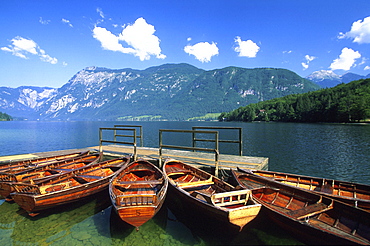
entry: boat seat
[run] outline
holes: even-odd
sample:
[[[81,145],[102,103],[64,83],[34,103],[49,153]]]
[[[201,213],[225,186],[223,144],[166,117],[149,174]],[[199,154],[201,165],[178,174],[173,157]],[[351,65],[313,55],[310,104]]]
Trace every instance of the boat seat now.
[[[39,187],[40,193],[43,194],[50,192],[52,192],[59,190],[70,188],[72,183],[71,181],[66,181],[68,182],[64,182],[48,185],[44,185]],[[46,190],[50,188],[53,190],[49,191]],[[55,191],[55,188],[59,188],[57,189]]]
[[[57,168],[52,168],[54,169],[44,170],[46,171],[53,172],[54,171],[63,172],[67,172],[75,170],[76,169],[71,169]]]
[[[290,216],[294,218],[299,220],[300,219],[312,216],[326,211],[332,209],[332,207],[327,205],[323,203],[317,203],[306,206],[300,209],[294,210],[287,213]]]
[[[151,205],[155,203],[157,198],[155,194],[128,194],[124,195],[120,195],[116,196],[115,200],[117,205],[120,206],[134,206],[147,205]]]
[[[246,189],[242,189],[244,190],[236,190],[225,192],[213,194],[211,197],[213,204],[217,205],[218,206],[228,206],[238,204],[247,203],[251,194],[251,191]]]
[[[77,175],[74,177],[81,178],[96,179],[100,179],[105,178],[101,176],[87,175]]]
[[[191,197],[192,196],[199,199],[199,195],[201,199],[202,197],[207,203],[212,204],[213,204],[212,200],[210,195],[199,191],[194,191],[191,193]]]
[[[138,181],[118,181],[113,183],[113,185],[123,186],[132,185],[155,185],[162,184],[163,182],[163,180],[142,180]]]
[[[185,174],[192,173],[192,171],[186,169],[175,167],[177,166],[168,166],[167,165],[166,170],[168,176],[175,175],[179,175],[179,174],[183,175]]]
[[[211,176],[210,178],[206,180],[202,180],[198,181],[190,182],[176,183],[177,187],[184,189],[196,187],[207,185],[211,185],[215,183],[213,181]]]

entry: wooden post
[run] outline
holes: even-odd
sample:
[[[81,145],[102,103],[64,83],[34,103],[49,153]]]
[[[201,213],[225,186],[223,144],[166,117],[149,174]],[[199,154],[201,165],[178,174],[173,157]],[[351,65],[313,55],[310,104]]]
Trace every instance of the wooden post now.
[[[102,130],[103,129],[99,128],[99,152],[102,153]]]
[[[215,176],[218,177],[220,176],[218,176],[219,166],[219,149],[218,151],[219,145],[219,141],[218,132],[216,132],[215,135]]]

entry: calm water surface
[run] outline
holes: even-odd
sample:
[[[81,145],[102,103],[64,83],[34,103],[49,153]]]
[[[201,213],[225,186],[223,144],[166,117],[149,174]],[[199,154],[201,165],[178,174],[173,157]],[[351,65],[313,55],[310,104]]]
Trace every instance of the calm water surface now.
[[[302,174],[370,184],[370,125],[314,124],[270,123],[189,122],[15,122],[0,122],[0,156],[96,146],[99,142],[99,127],[111,127],[115,124],[143,125],[144,147],[158,147],[158,129],[189,129],[193,126],[234,126],[243,128],[243,155],[269,157],[269,170]],[[107,194],[103,193],[66,207],[49,210],[34,218],[30,218],[14,203],[10,203],[0,200],[0,245],[206,245],[229,244],[272,245],[301,244],[298,240],[269,221],[263,214],[246,227],[239,234],[220,225],[219,228],[212,226],[215,231],[209,231],[210,225],[205,221],[195,221],[181,213],[167,209],[171,206],[166,204],[154,218],[142,226],[138,232],[118,219],[111,206]],[[191,136],[183,135],[167,140],[172,144],[191,146]],[[221,153],[237,154],[237,146],[230,144],[220,144]],[[235,139],[237,132],[220,131],[220,139]]]

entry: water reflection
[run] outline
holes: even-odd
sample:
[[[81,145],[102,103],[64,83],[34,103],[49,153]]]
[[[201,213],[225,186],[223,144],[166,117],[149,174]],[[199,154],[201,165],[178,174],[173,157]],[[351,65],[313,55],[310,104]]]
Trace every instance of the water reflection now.
[[[100,193],[92,198],[65,206],[47,210],[35,217],[30,217],[15,203],[2,202],[0,206],[0,245],[7,245],[226,245],[255,245],[300,244],[300,242],[291,237],[288,233],[273,225],[262,214],[239,233],[234,230],[230,230],[222,224],[216,226],[207,220],[201,220],[197,217],[192,217],[187,213],[180,212],[166,201],[162,208],[155,217],[140,227],[139,231],[121,220],[113,209],[107,193]]]
[[[83,240],[87,238],[84,232],[90,231],[88,226],[85,225],[79,229],[79,224],[86,220],[89,220],[93,216],[106,208],[110,205],[106,192],[102,192],[89,199],[84,199],[78,202],[69,204],[68,206],[62,206],[43,211],[37,217],[29,217],[25,211],[19,208],[17,204],[13,203],[12,206],[12,211],[15,207],[18,209],[15,214],[16,222],[11,237],[14,244],[27,244],[32,243],[44,245],[48,245],[63,238],[67,237],[72,234],[79,234],[74,237],[78,240]]]

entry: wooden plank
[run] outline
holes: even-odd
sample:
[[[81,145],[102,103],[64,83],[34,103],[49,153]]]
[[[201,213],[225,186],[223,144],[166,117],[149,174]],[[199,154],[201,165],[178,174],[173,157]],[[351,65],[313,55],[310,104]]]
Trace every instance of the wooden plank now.
[[[322,203],[316,203],[307,206],[300,209],[295,210],[288,212],[288,216],[289,215],[297,219],[300,219],[318,214],[326,211],[332,208],[333,207],[328,207],[326,204]]]
[[[6,156],[1,156],[0,158],[0,162],[13,161],[18,160],[16,161],[21,160],[34,159],[38,157],[37,155],[33,154],[24,154],[20,155],[16,155]]]
[[[113,185],[121,185],[125,186],[130,185],[153,185],[162,184],[163,182],[163,180],[141,180],[139,181],[122,181],[114,182]]]
[[[220,154],[219,163],[219,167],[225,169],[234,169],[238,166],[244,169],[255,169],[260,170],[267,169],[268,165],[268,158],[264,157],[258,157],[244,156],[232,155]],[[191,162],[191,165],[208,166],[215,166],[214,154],[210,153],[187,151],[178,150],[164,149],[162,155],[163,158],[167,158],[170,157],[187,163]],[[159,156],[159,148],[141,147],[137,147],[137,156],[140,157],[158,160]],[[118,153],[133,154],[133,147],[129,146],[109,145],[103,145],[103,152],[108,153]],[[95,147],[90,147],[90,149],[99,150],[99,146],[93,146]]]
[[[88,175],[77,175],[74,177],[78,178],[82,178],[97,179],[101,179],[105,177],[102,176]]]
[[[191,182],[177,183],[177,186],[184,189],[189,188],[197,187],[207,185],[211,185],[215,183],[213,181],[211,176],[208,180],[204,180]]]

